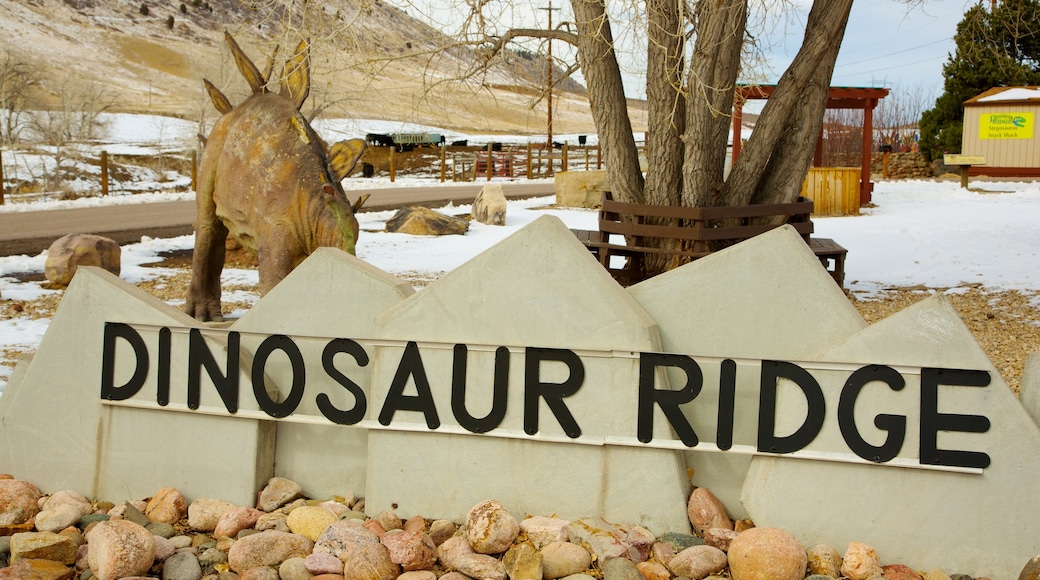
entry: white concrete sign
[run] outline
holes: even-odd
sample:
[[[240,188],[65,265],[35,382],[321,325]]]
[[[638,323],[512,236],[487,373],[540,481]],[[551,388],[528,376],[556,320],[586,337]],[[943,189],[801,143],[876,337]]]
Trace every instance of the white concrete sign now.
[[[938,297],[868,328],[796,233],[784,227],[625,290],[617,285],[558,219],[545,216],[421,291],[348,255],[326,248],[313,255],[238,321],[221,327],[200,324],[102,270],[87,268],[75,277],[34,359],[19,366],[0,401],[0,465],[48,490],[72,489],[111,501],[145,497],[170,484],[190,497],[218,497],[250,506],[263,482],[274,474],[299,481],[312,498],[351,492],[365,496],[367,511],[462,519],[473,504],[492,497],[518,513],[590,516],[667,531],[689,531],[685,505],[692,484],[710,488],[734,515],[790,530],[806,544],[869,541],[885,559],[923,568],[940,564],[978,576],[1011,577],[1040,549],[1040,510],[1031,499],[1040,474],[1040,432],[950,308]],[[138,464],[161,449],[164,469],[140,470]],[[1016,534],[978,533],[997,525]]]

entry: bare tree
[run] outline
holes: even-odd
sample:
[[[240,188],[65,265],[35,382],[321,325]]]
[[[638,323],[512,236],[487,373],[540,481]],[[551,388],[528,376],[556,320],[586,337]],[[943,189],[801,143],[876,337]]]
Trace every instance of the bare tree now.
[[[59,99],[59,108],[34,112],[31,126],[35,134],[51,149],[55,163],[54,171],[49,175],[50,187],[61,186],[63,164],[72,153],[73,146],[96,138],[103,127],[100,115],[112,105],[113,97],[98,83],[71,77],[62,82],[57,92]]]
[[[916,149],[919,132],[918,122],[924,111],[928,109],[932,100],[932,95],[922,84],[911,87],[895,86],[874,111],[874,123],[875,127],[874,144],[876,150],[883,145],[891,146],[894,152],[907,152]]]
[[[22,131],[27,125],[26,106],[29,100],[31,90],[39,83],[35,70],[29,61],[21,58],[12,51],[5,51],[0,58],[0,122],[0,142],[6,145],[18,143]]]

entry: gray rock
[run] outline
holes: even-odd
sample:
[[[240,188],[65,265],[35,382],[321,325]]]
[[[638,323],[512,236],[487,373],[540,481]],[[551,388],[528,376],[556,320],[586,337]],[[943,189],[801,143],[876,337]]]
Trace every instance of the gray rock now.
[[[658,541],[669,544],[675,548],[676,553],[691,547],[706,544],[702,538],[688,534],[673,532],[668,532],[659,537]]]
[[[96,522],[105,521],[109,520],[110,516],[106,514],[88,514],[88,515],[81,517],[78,524],[80,528],[85,530],[89,525]]]
[[[153,522],[145,526],[146,529],[154,535],[157,536],[168,539],[176,535],[176,530],[172,525],[159,522]]]
[[[951,580],[974,580],[974,578],[973,577],[969,575],[956,573],[950,576]]]
[[[0,554],[10,554],[10,548],[11,536],[0,536]]]
[[[124,502],[122,507],[123,513],[122,518],[133,522],[143,527],[146,527],[153,522],[142,512],[129,502]]]
[[[635,563],[630,560],[623,558],[616,558],[606,562],[601,568],[604,580],[644,580]]]
[[[163,565],[162,580],[200,580],[202,577],[202,567],[198,558],[191,554],[182,552],[183,553],[176,553],[168,558]]]
[[[442,214],[431,209],[420,206],[401,208],[385,225],[387,232],[417,235],[464,235],[468,229],[470,223],[463,219]]]
[[[299,557],[295,557],[287,560],[280,565],[278,570],[281,580],[308,580],[313,576],[307,569],[305,563],[305,558]]]

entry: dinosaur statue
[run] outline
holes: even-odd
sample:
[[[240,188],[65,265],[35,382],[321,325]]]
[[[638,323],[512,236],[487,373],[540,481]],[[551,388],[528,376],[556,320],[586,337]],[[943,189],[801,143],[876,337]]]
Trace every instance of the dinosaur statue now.
[[[199,320],[222,320],[220,276],[224,265],[226,239],[229,233],[258,257],[261,296],[266,293],[318,247],[333,246],[353,254],[359,227],[352,208],[339,182],[352,171],[365,148],[365,141],[356,138],[327,147],[300,111],[310,88],[308,44],[301,41],[293,56],[286,61],[279,93],[268,92],[267,83],[274,60],[273,55],[264,74],[260,72],[229,34],[224,34],[239,70],[249,84],[253,93],[236,108],[210,81],[203,82],[216,109],[222,113],[204,143],[197,193],[197,216],[191,280],[184,311]]]

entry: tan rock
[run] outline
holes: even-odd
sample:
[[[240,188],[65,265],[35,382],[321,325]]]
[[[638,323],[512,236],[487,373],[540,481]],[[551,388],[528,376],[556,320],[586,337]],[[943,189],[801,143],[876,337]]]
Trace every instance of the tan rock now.
[[[879,557],[873,548],[865,544],[853,541],[849,544],[843,558],[841,569],[842,574],[850,580],[867,580],[875,576],[881,576],[883,572]]]
[[[322,507],[314,506],[305,506],[296,509],[289,513],[286,523],[291,532],[302,535],[312,541],[317,541],[321,534],[327,527],[338,519],[334,514]]]
[[[290,558],[297,557],[305,557],[311,553],[314,544],[309,539],[300,535],[270,530],[246,536],[235,542],[228,552],[228,563],[232,571],[240,572],[263,566],[277,566]]]
[[[42,493],[32,484],[25,481],[13,479],[1,479],[0,484],[0,526],[6,526],[14,524],[23,524],[30,521],[39,511],[39,501]]]
[[[505,552],[517,537],[520,529],[517,520],[498,502],[494,500],[486,500],[473,507],[468,513],[466,525],[466,535],[468,541],[475,552],[483,554],[499,554]]]
[[[235,538],[239,532],[244,529],[252,528],[263,513],[256,508],[237,506],[223,513],[213,531],[213,538]]]
[[[588,569],[592,562],[592,555],[580,545],[568,542],[553,542],[541,549],[543,577],[546,580],[552,580],[583,572]]]
[[[481,223],[489,225],[504,226],[506,222],[507,201],[502,189],[502,185],[497,183],[487,183],[482,188],[473,203],[471,214],[473,219]]]
[[[12,561],[23,559],[38,559],[55,561],[65,565],[75,564],[78,547],[73,539],[69,536],[50,532],[28,532],[12,534],[10,541],[10,556]]]
[[[381,544],[364,544],[352,552],[345,561],[344,574],[344,580],[392,580],[397,578],[401,571],[398,565],[393,562],[386,547]]]
[[[154,537],[150,532],[140,525],[127,520],[120,520],[99,521],[86,535],[88,543],[88,563],[95,576],[100,580],[116,580],[130,576],[144,575],[154,562],[156,549]]]
[[[188,508],[188,522],[190,527],[195,530],[203,532],[210,532],[214,531],[221,517],[227,512],[236,507],[232,504],[222,500],[210,498],[202,498],[192,501]]]
[[[187,503],[183,495],[173,487],[164,487],[152,498],[146,504],[144,512],[152,521],[174,525],[187,514]]]
[[[270,479],[265,487],[261,492],[257,507],[264,512],[271,512],[290,502],[300,498],[302,494],[302,489],[300,485],[293,481],[286,478],[279,477],[275,477]]]
[[[605,170],[591,170],[589,171],[573,171],[557,172],[554,177],[554,186],[557,205],[566,207],[597,208],[601,206],[602,192],[610,190],[609,181]]]
[[[90,234],[68,234],[52,243],[48,250],[45,265],[45,275],[51,283],[61,286],[68,286],[79,266],[98,266],[118,276],[120,272],[121,263],[120,248],[116,242],[108,238]]]
[[[445,541],[456,533],[457,527],[454,523],[448,520],[435,520],[430,525],[429,532],[428,532],[435,545],[439,546]]]
[[[668,569],[676,576],[686,577],[692,580],[701,580],[712,574],[720,572],[727,567],[727,557],[725,553],[717,548],[705,545],[700,545],[684,549],[673,557],[668,565]]]
[[[469,222],[463,219],[445,215],[428,208],[420,206],[401,208],[385,225],[387,232],[434,236],[443,235],[460,235],[465,234],[469,226]]]
[[[689,520],[694,530],[698,535],[702,535],[712,528],[734,529],[733,524],[720,500],[706,488],[701,487],[693,490],[689,499],[687,512]]]
[[[508,576],[510,580],[543,580],[543,571],[542,567],[543,557],[533,546],[527,543],[522,543],[513,546],[506,552],[502,561]]]
[[[808,574],[813,574],[829,576],[838,579],[841,575],[842,558],[835,548],[826,544],[820,544],[807,550],[808,566]]]
[[[728,554],[731,575],[734,580],[800,580],[804,579],[807,562],[806,550],[793,535],[784,530],[776,528],[754,528],[741,533],[732,541]]]
[[[567,527],[570,522],[564,519],[541,516],[534,516],[523,520],[519,522],[520,530],[524,532],[528,540],[532,542],[535,548],[540,550],[550,543],[568,540]]]
[[[661,563],[656,561],[647,561],[636,564],[636,567],[645,580],[668,580],[671,578],[671,574],[667,567]]]
[[[75,577],[75,570],[55,561],[47,560],[24,559],[12,563],[11,565],[0,569],[0,580],[70,580]]]

